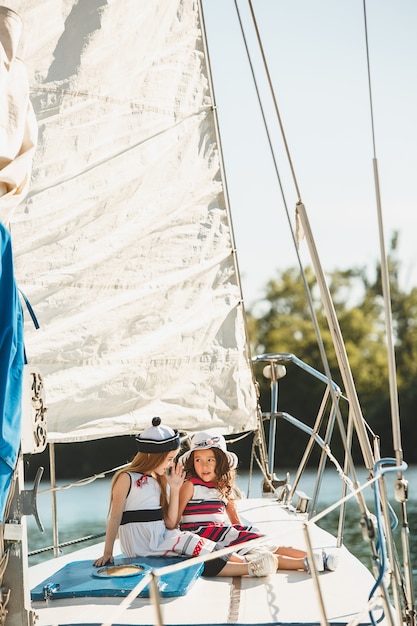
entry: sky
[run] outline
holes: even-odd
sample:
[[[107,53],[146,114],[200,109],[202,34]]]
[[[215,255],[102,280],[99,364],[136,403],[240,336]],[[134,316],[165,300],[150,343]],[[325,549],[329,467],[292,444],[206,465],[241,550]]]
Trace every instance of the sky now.
[[[253,6],[301,198],[307,209],[312,230],[325,272],[356,267],[367,267],[372,276],[381,252],[373,166],[374,154],[367,61],[363,0],[253,0]],[[262,297],[267,281],[280,271],[298,264],[289,223],[294,224],[294,207],[298,198],[287,161],[265,78],[260,75],[258,85],[273,142],[283,194],[280,189],[267,142],[237,19],[234,0],[205,0],[204,7],[209,49],[238,258],[245,302],[249,307]],[[366,14],[376,158],[378,166],[383,222],[383,239],[386,252],[394,230],[399,232],[398,258],[401,264],[401,287],[407,290],[417,285],[417,203],[414,183],[417,177],[417,2],[413,0],[366,0]],[[247,0],[237,2],[254,66],[262,71]],[[305,242],[299,250],[304,263],[310,264]]]

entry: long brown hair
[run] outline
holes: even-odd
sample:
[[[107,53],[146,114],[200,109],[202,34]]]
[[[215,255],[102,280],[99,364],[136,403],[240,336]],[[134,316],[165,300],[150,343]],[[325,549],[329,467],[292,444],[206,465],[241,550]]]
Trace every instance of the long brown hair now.
[[[111,509],[113,488],[119,477],[125,473],[132,472],[146,474],[151,474],[155,468],[162,464],[170,452],[170,451],[167,452],[151,453],[138,452],[129,464],[117,471],[113,477],[111,485],[111,490],[110,507]],[[166,515],[168,507],[167,482],[165,474],[161,476],[158,473],[155,477],[160,487],[160,504],[164,518]]]
[[[216,460],[216,466],[215,471],[216,479],[215,481],[216,487],[221,494],[229,500],[233,499],[232,494],[235,488],[234,484],[236,472],[231,469],[227,458],[223,451],[215,446],[209,449],[214,453]],[[193,450],[184,463],[184,468],[186,472],[187,478],[190,477],[198,478],[194,465],[194,452]]]

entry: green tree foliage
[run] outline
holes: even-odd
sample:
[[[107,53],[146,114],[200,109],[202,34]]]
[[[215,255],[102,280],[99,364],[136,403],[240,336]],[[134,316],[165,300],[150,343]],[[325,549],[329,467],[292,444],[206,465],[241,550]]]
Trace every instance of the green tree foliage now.
[[[386,344],[385,316],[381,285],[381,266],[377,264],[371,281],[364,267],[345,271],[334,270],[327,278],[339,322],[363,414],[371,430],[381,438],[381,453],[390,456],[394,454],[390,416],[388,358]],[[312,297],[309,302],[299,268],[289,268],[267,283],[262,313],[257,315],[249,312],[249,333],[253,353],[292,353],[319,371],[325,372],[311,313],[312,306],[317,320],[333,380],[343,387],[329,331],[313,271],[307,268],[304,276]],[[403,442],[408,462],[417,462],[417,454],[410,444],[412,423],[417,406],[417,392],[415,382],[417,371],[417,289],[413,288],[408,294],[400,288],[399,273],[400,265],[396,256],[397,236],[392,237],[389,259],[390,284],[398,385]],[[324,391],[320,383],[311,384],[311,378],[290,364],[287,368],[287,376],[280,381],[278,410],[287,412],[312,426]],[[288,465],[295,454],[301,435],[285,423],[278,422],[277,452]],[[260,383],[263,410],[269,411],[269,382],[261,376],[260,366],[256,366],[255,373]]]

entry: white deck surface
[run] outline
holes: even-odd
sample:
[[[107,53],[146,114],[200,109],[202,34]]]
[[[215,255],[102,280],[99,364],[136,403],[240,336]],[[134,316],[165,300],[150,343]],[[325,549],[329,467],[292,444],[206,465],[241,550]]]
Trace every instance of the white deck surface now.
[[[308,624],[321,623],[322,616],[313,577],[306,572],[280,570],[269,578],[219,578],[207,579],[200,577],[185,596],[174,598],[162,598],[162,622],[167,625],[178,624]],[[87,598],[77,599],[52,599],[47,602],[41,601],[32,603],[38,617],[37,625],[102,623],[107,624],[156,624],[155,611],[149,599],[135,599],[130,608],[121,613],[118,607],[124,598]],[[365,610],[374,579],[366,567],[359,562],[343,547],[339,552],[339,566],[335,572],[324,572],[318,576],[328,622],[348,623],[364,611],[360,623],[369,623],[369,616]],[[303,518],[267,499],[241,500],[240,505],[241,514],[268,535],[278,544],[304,548],[305,544]],[[93,560],[102,554],[102,544],[34,566],[30,570],[31,589],[69,562],[89,559]],[[313,547],[335,548],[335,540],[328,533],[313,525],[311,533]],[[382,611],[376,610],[374,619],[380,619]]]

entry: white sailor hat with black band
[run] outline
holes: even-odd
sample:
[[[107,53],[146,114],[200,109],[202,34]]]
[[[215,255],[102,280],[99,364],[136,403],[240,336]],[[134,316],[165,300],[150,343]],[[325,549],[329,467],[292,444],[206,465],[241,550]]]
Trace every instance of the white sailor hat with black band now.
[[[135,436],[138,452],[155,453],[167,452],[179,449],[180,445],[180,437],[179,432],[161,424],[161,417],[154,417],[152,420],[152,426],[141,433]]]

